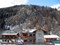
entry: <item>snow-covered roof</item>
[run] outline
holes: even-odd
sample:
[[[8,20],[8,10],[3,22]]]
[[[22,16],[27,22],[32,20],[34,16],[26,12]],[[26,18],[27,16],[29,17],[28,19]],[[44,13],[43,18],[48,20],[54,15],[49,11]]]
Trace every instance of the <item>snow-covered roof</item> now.
[[[59,38],[59,36],[55,35],[44,35],[44,38]]]
[[[35,27],[34,29],[24,29],[23,31],[24,33],[28,32],[31,33],[35,31],[36,31]]]
[[[17,35],[17,33],[12,30],[8,30],[4,31],[1,35]]]
[[[1,35],[17,35],[17,33],[4,33]]]
[[[36,29],[32,29],[28,31],[31,33],[33,32],[36,31]]]

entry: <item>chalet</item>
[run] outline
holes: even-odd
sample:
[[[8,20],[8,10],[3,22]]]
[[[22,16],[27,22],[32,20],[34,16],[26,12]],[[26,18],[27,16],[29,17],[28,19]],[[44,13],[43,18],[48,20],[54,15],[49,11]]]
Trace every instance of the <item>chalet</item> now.
[[[47,42],[52,40],[56,40],[59,39],[59,36],[55,35],[45,35],[43,34],[49,32],[45,30],[41,28],[42,29],[31,29],[27,31],[28,30],[23,31],[21,37],[24,41],[24,43],[28,43],[32,44],[41,43]]]
[[[17,31],[10,30],[4,31],[0,36],[0,41],[3,43],[15,43],[19,44],[23,43],[27,44],[25,43],[30,44],[28,43],[32,44],[41,43],[47,42],[51,40],[55,40],[59,39],[59,36],[55,35],[44,35],[45,32],[45,34],[49,31],[42,29],[44,28],[36,28],[32,29],[26,29],[20,32],[19,33],[19,29],[18,31],[16,30]]]
[[[47,42],[53,40],[58,40],[59,38],[59,36],[55,35],[44,35],[44,39],[46,43]]]
[[[18,33],[13,32],[15,31],[6,30],[8,31],[4,31],[0,36],[0,41],[3,43],[15,43],[17,38],[18,38]]]
[[[24,41],[24,43],[35,43],[36,39],[36,35],[35,37],[36,33],[36,31],[32,29],[31,31],[26,31],[28,32],[24,31],[22,32],[22,36],[21,37]]]
[[[21,37],[24,41],[24,43],[29,43],[33,44],[40,43],[44,43],[44,32],[48,32],[46,31],[41,28],[42,29],[36,29],[38,30],[34,29],[30,29],[23,31]]]

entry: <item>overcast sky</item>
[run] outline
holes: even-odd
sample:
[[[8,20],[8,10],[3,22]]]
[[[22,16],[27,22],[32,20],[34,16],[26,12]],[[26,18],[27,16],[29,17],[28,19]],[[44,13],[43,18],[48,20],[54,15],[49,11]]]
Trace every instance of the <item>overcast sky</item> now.
[[[0,8],[4,8],[16,5],[26,4],[24,5],[28,4],[27,5],[33,4],[31,5],[37,5],[44,6],[55,7],[60,6],[60,0],[0,0]]]

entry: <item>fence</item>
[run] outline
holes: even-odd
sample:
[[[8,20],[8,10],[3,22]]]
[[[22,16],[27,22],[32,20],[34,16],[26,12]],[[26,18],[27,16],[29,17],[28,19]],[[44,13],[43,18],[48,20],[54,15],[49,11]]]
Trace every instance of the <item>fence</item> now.
[[[36,44],[22,44],[23,45],[54,45],[54,43],[38,43]],[[21,44],[15,43],[0,43],[0,45],[21,45]]]
[[[54,44],[42,43],[38,44],[22,44],[25,45],[54,45]]]
[[[0,45],[16,45],[16,43],[0,43]]]

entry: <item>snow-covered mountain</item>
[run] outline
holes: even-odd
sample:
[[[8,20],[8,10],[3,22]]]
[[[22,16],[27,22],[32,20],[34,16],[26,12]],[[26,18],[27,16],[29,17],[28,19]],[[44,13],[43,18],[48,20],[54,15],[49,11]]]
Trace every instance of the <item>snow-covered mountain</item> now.
[[[60,4],[55,4],[57,5],[52,5],[51,8],[56,8],[59,12],[60,10]]]

